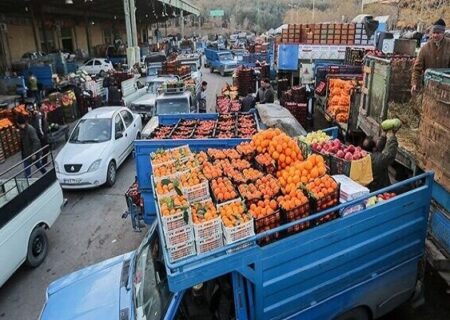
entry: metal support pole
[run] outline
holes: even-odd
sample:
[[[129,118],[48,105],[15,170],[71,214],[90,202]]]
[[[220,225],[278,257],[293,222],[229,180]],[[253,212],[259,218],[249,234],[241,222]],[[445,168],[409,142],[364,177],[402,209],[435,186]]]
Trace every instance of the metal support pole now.
[[[131,23],[132,39],[132,45],[130,46],[137,47],[138,45],[137,29],[136,22],[136,11],[135,0],[129,0],[129,14]]]
[[[127,42],[127,47],[129,47],[133,46],[132,41],[133,43],[132,36],[132,31],[130,17],[130,12],[129,1],[127,0],[123,0],[124,10],[125,24],[126,28]]]
[[[180,21],[181,31],[181,35],[182,39],[184,39],[185,33],[184,18],[183,14],[183,10],[180,10]]]
[[[85,14],[85,29],[86,33],[87,45],[88,55],[91,56],[92,54],[90,37],[89,26],[89,22],[87,14]]]

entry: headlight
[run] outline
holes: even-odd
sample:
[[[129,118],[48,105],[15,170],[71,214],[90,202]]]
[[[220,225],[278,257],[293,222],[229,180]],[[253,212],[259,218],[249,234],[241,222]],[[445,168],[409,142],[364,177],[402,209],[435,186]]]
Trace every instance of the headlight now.
[[[58,164],[55,160],[54,162],[54,166],[56,173],[60,173]]]
[[[92,172],[98,170],[100,166],[101,162],[101,159],[98,159],[92,163],[88,170],[88,172]]]

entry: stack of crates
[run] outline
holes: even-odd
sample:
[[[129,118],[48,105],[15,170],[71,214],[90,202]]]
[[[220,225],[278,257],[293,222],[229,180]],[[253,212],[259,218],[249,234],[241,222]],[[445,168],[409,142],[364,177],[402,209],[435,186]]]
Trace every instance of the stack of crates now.
[[[356,26],[354,42],[354,44],[359,45],[370,45],[374,43],[374,35],[373,35],[369,37],[366,32],[363,24],[361,23],[357,23]]]
[[[11,124],[11,126],[3,128],[0,131],[0,137],[3,159],[3,160],[6,159],[20,151],[20,139],[21,139],[19,130],[14,127]],[[0,154],[0,162],[1,160],[2,156]]]

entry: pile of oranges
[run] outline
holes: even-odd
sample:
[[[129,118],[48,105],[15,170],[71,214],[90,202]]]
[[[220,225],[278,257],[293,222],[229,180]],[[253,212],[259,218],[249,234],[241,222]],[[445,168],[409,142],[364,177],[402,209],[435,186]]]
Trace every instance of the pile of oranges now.
[[[277,180],[271,175],[266,175],[261,178],[256,180],[255,185],[257,189],[261,192],[265,200],[266,199],[270,199],[272,198],[279,193],[280,189],[280,186]]]
[[[202,166],[202,172],[205,177],[209,180],[211,180],[219,177],[222,176],[223,172],[221,168],[220,167],[209,162],[205,162]]]
[[[180,179],[182,187],[190,187],[198,185],[206,180],[205,176],[197,169],[195,169],[187,172],[181,175]]]
[[[244,206],[241,201],[234,201],[223,205],[219,207],[219,213],[223,222],[224,226],[228,228],[234,227],[242,224],[251,220],[251,217],[247,214]]]
[[[288,194],[281,196],[279,196],[277,200],[280,205],[284,210],[289,211],[299,207],[307,203],[308,203],[308,199],[300,189],[298,189]]]
[[[316,199],[320,199],[326,196],[335,192],[338,186],[336,182],[333,178],[328,175],[325,175],[312,181],[307,184],[306,183],[306,188]]]
[[[304,161],[297,161],[292,164],[284,169],[277,172],[278,180],[285,194],[288,194],[292,191],[297,189],[301,184],[305,184],[319,177],[323,176],[326,172],[326,167],[325,162],[322,156],[316,154],[312,154]]]
[[[217,211],[215,206],[211,200],[207,200],[207,201],[200,202],[196,202],[191,205],[192,217],[193,223],[196,224],[200,224],[205,222],[210,221],[218,217]]]
[[[233,185],[229,179],[223,177],[219,177],[211,181],[211,188],[214,195],[218,202],[222,202],[234,199],[238,197],[237,193],[233,186]]]
[[[251,183],[249,184],[240,184],[238,188],[241,196],[246,200],[248,200],[261,199],[263,196],[262,192],[258,190],[259,189],[255,186],[256,185]]]
[[[256,149],[259,154],[266,153],[275,161],[279,169],[283,169],[298,160],[303,160],[301,151],[295,139],[290,137],[279,129],[267,129],[253,136],[252,141]]]
[[[167,197],[163,198],[159,201],[161,213],[165,217],[177,214],[178,213],[189,207],[189,203],[186,197],[182,195],[174,195]]]
[[[161,196],[173,191],[175,191],[175,187],[177,187],[179,182],[174,179],[164,179],[156,183],[156,192],[158,196]]]
[[[257,202],[250,205],[249,213],[255,218],[258,219],[263,218],[272,214],[278,209],[278,205],[276,201],[274,200],[265,199]]]
[[[187,157],[191,155],[191,152],[188,146],[183,146],[181,147],[168,150],[158,150],[154,153],[151,156],[152,163],[153,165],[160,164],[172,161],[176,159],[182,159]]]

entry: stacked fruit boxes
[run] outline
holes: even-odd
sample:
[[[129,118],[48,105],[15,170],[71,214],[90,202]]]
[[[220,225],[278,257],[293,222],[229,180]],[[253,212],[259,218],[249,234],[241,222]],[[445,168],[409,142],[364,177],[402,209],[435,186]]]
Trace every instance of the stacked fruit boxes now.
[[[0,130],[0,137],[1,145],[3,152],[4,159],[5,159],[15,154],[20,151],[20,135],[19,130],[12,126]]]
[[[374,35],[373,35],[369,37],[366,32],[363,24],[361,23],[357,23],[356,25],[354,39],[354,44],[359,45],[368,45],[373,43],[374,39]]]

